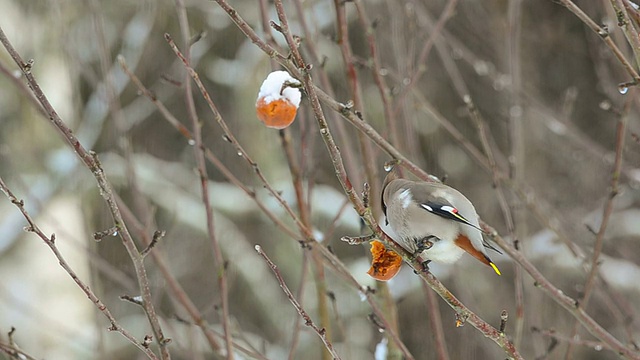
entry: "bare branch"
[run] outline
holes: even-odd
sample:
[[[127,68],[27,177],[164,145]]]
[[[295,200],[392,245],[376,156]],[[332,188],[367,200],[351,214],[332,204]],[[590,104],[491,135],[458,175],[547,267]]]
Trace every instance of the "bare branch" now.
[[[215,229],[213,213],[209,195],[209,180],[206,167],[205,154],[205,150],[202,139],[201,126],[196,112],[191,83],[188,79],[191,75],[188,71],[185,75],[185,102],[187,106],[187,112],[191,120],[195,143],[194,150],[194,154],[200,179],[201,196],[206,216],[207,231],[213,250],[216,267],[214,273],[218,281],[222,311],[222,322],[226,351],[226,358],[230,360],[234,359],[233,345],[230,326],[229,313],[229,300],[227,276],[227,266],[220,245],[219,240],[215,234]],[[184,53],[180,58],[184,62],[185,66],[190,66],[190,41],[189,26],[186,9],[183,0],[175,0],[176,4],[181,32],[185,46]],[[175,50],[177,50],[176,44],[170,43]],[[152,246],[153,242],[148,246]]]
[[[60,265],[102,314],[109,320],[110,324],[109,330],[118,332],[123,336],[131,343],[145,353],[149,359],[156,360],[159,358],[148,348],[144,346],[132,335],[120,325],[107,307],[84,282],[80,279],[72,268],[68,264],[58,249],[55,243],[55,234],[48,236],[40,229],[25,209],[23,200],[19,200],[7,186],[0,176],[0,189],[7,197],[11,203],[15,205],[22,214],[29,225],[25,230],[35,234],[50,248]]]
[[[326,335],[326,329],[321,329],[316,326],[311,318],[295,298],[285,283],[277,267],[266,254],[258,244],[255,248],[259,255],[263,257],[273,272],[282,289],[291,303],[296,309],[300,316],[304,319],[305,325],[311,327],[318,336],[319,336],[328,352],[333,356],[333,359],[340,359],[340,356],[336,352],[332,344]]]
[[[87,151],[70,129],[61,119],[41,89],[40,86],[31,72],[31,67],[24,62],[19,54],[13,47],[0,27],[0,41],[22,71],[29,87],[46,112],[51,123],[61,134],[96,179],[100,193],[107,204],[124,245],[133,263],[144,302],[144,308],[153,332],[161,347],[165,347],[168,343],[165,338],[153,305],[149,284],[143,259],[136,247],[121,216],[120,211],[116,203],[112,188],[95,153],[91,151]],[[163,350],[163,357],[168,359],[169,353]]]
[[[622,343],[587,314],[585,310],[580,306],[578,301],[568,296],[546,279],[534,265],[525,258],[523,254],[505,241],[495,230],[484,224],[490,230],[489,233],[497,245],[502,249],[524,268],[534,280],[537,287],[544,291],[547,295],[573,315],[585,328],[590,333],[598,339],[607,344],[607,346],[624,358],[638,360],[640,359],[640,354]]]

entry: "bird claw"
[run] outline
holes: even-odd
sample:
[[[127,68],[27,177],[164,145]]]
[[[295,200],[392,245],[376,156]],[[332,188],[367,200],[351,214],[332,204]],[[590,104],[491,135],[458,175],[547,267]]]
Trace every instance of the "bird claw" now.
[[[424,273],[429,272],[429,265],[428,265],[431,261],[432,260],[427,260],[421,263],[422,267],[422,272]]]
[[[426,273],[429,272],[429,268],[428,264],[432,261],[431,260],[427,260],[422,262],[421,263],[422,268],[421,271],[422,273]],[[415,275],[420,273],[416,270],[414,270]]]
[[[434,245],[434,241],[440,240],[435,236],[433,235],[429,235],[420,239],[416,239],[415,241],[417,249],[416,252],[418,254],[422,253],[424,251],[429,249]]]
[[[419,239],[414,239],[416,246],[416,250],[413,255],[414,259],[419,259],[420,255],[425,251],[430,249],[434,245],[434,241],[438,241],[439,240],[436,236],[432,235],[427,236]],[[429,272],[429,268],[428,264],[432,261],[430,259],[425,261],[421,261],[422,268],[421,271],[423,274]],[[418,271],[414,270],[414,273],[418,274]]]

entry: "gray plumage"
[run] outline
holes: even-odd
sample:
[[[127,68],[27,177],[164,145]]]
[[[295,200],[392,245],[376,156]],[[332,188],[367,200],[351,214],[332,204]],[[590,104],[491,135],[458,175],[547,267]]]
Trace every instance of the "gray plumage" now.
[[[389,225],[397,235],[397,242],[409,252],[414,253],[418,250],[417,241],[428,238],[433,245],[418,255],[422,261],[432,260],[439,262],[450,263],[456,261],[466,251],[479,260],[492,267],[499,274],[498,270],[488,257],[485,248],[482,233],[479,226],[479,218],[473,205],[465,196],[455,189],[443,184],[435,182],[419,182],[396,178],[395,174],[390,173],[385,181],[382,197],[386,217]]]

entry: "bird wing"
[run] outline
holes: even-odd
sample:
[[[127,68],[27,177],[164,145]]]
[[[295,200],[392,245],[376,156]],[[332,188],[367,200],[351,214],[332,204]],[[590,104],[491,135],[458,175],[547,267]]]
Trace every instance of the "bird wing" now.
[[[445,199],[438,199],[438,200],[419,203],[421,208],[435,215],[470,226],[478,230],[482,233],[485,232],[480,227],[472,223],[459,213],[458,209],[453,206]],[[496,274],[501,275],[501,273],[497,267],[485,253],[481,248],[476,248],[470,238],[463,234],[460,234],[455,240],[455,244],[480,261],[489,266],[492,267]],[[482,239],[482,245],[489,248],[498,251]]]

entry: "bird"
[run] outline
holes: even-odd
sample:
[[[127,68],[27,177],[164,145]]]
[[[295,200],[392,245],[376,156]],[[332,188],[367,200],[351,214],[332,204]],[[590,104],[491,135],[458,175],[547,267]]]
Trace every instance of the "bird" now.
[[[454,263],[466,252],[481,262],[491,267],[500,276],[500,271],[488,256],[486,248],[498,251],[483,239],[483,231],[480,227],[478,215],[471,201],[457,190],[440,182],[415,181],[399,178],[396,169],[391,169],[385,178],[382,191],[382,207],[386,218],[386,222],[396,234],[395,240],[405,249],[411,253],[422,262],[424,269],[428,271],[428,264],[432,261],[444,263]]]

